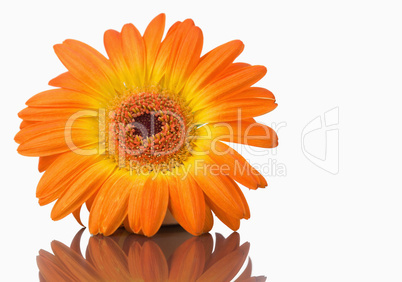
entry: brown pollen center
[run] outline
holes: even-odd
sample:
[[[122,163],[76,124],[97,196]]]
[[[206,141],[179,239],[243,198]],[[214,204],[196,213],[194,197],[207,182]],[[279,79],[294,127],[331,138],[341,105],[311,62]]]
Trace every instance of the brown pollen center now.
[[[109,115],[108,153],[110,157],[114,157],[119,166],[137,170],[146,166],[148,170],[155,170],[164,167],[169,170],[181,164],[190,155],[189,148],[189,142],[192,131],[191,116],[177,96],[170,96],[164,93],[144,93],[134,94],[119,102],[115,107],[110,110]]]

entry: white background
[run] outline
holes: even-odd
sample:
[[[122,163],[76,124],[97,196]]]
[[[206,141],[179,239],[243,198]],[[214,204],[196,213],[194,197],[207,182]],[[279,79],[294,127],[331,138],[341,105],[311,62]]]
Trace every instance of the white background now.
[[[279,176],[271,172],[266,173],[270,187],[256,191],[245,191],[252,213],[251,219],[242,223],[239,233],[242,241],[249,241],[251,245],[250,256],[253,262],[253,275],[266,275],[269,281],[402,281],[402,244],[401,139],[402,52],[401,29],[402,25],[401,8],[397,1],[305,1],[84,1],[4,1],[0,4],[1,108],[1,193],[0,197],[1,219],[1,265],[0,280],[36,281],[38,271],[35,258],[40,248],[50,251],[50,241],[55,240],[68,244],[80,228],[71,216],[59,222],[50,220],[51,205],[40,208],[34,194],[40,175],[37,171],[37,159],[19,156],[13,138],[18,131],[19,121],[17,115],[28,98],[41,91],[48,89],[47,82],[65,70],[53,52],[52,46],[68,38],[81,40],[103,52],[103,32],[111,28],[119,30],[125,23],[132,22],[142,31],[153,17],[163,11],[167,14],[167,27],[179,20],[191,17],[204,32],[204,53],[214,47],[233,39],[241,39],[247,46],[238,61],[266,65],[269,73],[257,84],[271,90],[276,95],[279,106],[276,110],[257,119],[266,124],[287,124],[278,131],[280,144],[276,152],[263,156],[246,155],[252,164],[267,162],[269,157],[286,167],[286,176]],[[306,158],[301,149],[301,136],[303,128],[314,118],[335,107],[339,108],[339,173],[334,175],[319,168]],[[315,155],[323,154],[325,147],[325,129],[308,136],[306,148]],[[219,222],[212,231],[228,235],[232,232]]]

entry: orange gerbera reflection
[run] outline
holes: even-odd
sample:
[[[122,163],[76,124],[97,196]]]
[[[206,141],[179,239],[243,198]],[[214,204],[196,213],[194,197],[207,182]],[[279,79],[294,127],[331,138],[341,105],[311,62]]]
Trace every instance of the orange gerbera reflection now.
[[[151,239],[126,232],[120,229],[113,235],[105,238],[101,235],[90,237],[85,257],[81,254],[80,245],[81,236],[84,229],[77,233],[69,247],[57,241],[53,241],[51,245],[54,255],[41,249],[37,258],[41,281],[232,281],[238,274],[247,259],[250,243],[240,245],[240,238],[238,233],[232,233],[226,240],[221,234],[216,234],[215,246],[211,235],[207,234],[197,237],[193,237],[180,228],[171,227],[162,228],[161,232]],[[265,276],[251,277],[251,260],[249,259],[246,269],[237,277],[236,281],[265,281]]]

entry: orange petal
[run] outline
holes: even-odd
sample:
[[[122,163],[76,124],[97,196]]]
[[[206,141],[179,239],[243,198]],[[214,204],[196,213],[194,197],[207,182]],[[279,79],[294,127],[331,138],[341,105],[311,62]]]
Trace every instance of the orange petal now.
[[[252,263],[250,258],[249,257],[247,266],[242,273],[236,280],[236,282],[242,282],[246,281],[251,278],[252,270]]]
[[[231,281],[237,275],[244,263],[248,255],[249,251],[249,243],[247,242],[240,247],[234,251],[228,254],[223,258],[214,264],[204,272],[202,276],[196,282],[209,281]]]
[[[94,91],[107,97],[111,97],[115,92],[114,88],[105,71],[109,74],[111,73],[111,68],[106,58],[101,59],[96,51],[89,46],[87,47],[81,42],[69,40],[62,44],[56,44],[54,47],[56,54],[60,60],[73,76],[81,82],[85,84]],[[91,52],[87,49],[91,48]]]
[[[192,177],[188,176],[184,178],[173,176],[169,184],[169,195],[171,211],[173,215],[184,228],[190,233],[196,236],[202,234],[205,222],[205,199],[202,191]]]
[[[172,68],[179,48],[183,39],[187,34],[190,28],[194,26],[194,22],[190,19],[188,19],[183,22],[184,23],[178,22],[171,27],[168,32],[165,38],[161,44],[153,69],[151,77],[151,83],[159,83],[162,78],[165,74],[169,74],[169,72]]]
[[[123,26],[121,34],[122,38],[123,53],[129,69],[129,71],[133,78],[136,86],[144,86],[146,67],[146,54],[144,41],[139,32],[133,24],[127,24]]]
[[[23,129],[25,127],[36,123],[36,121],[32,121],[22,120],[22,122],[20,124],[20,129]]]
[[[209,171],[207,166],[207,172],[201,171],[191,172],[191,174],[204,192],[206,196],[211,199],[211,201],[219,205],[222,210],[232,215],[237,218],[243,218],[244,213],[241,200],[238,195],[231,182],[227,178],[227,176],[216,175],[210,171]]]
[[[246,120],[241,120],[226,122],[220,122],[212,124],[205,125],[205,129],[204,127],[199,128],[200,134],[207,136],[208,132],[211,132],[211,140],[218,140],[228,142],[238,143],[247,145],[260,147],[267,148],[273,148],[278,146],[278,137],[275,131],[271,128],[265,125],[258,123],[251,119]]]
[[[239,40],[234,40],[218,47],[214,49],[202,57],[200,62],[193,72],[189,78],[183,91],[190,101],[197,93],[197,91],[201,89],[210,82],[230,64],[232,63],[237,56],[241,53],[244,48],[243,43]]]
[[[77,278],[66,271],[64,265],[53,255],[43,250],[39,250],[39,256],[37,256],[37,264],[40,272],[40,276],[42,276],[45,281],[72,281]]]
[[[65,89],[51,89],[53,90],[48,90],[35,95],[29,99],[26,103],[26,105],[33,107],[45,108],[49,107],[54,108],[73,108],[92,109],[96,109],[102,107],[102,104],[97,100],[83,93]]]
[[[174,35],[174,33],[182,23],[181,21],[178,21],[174,23],[169,29],[166,35],[166,37],[171,36],[173,33]],[[191,21],[190,19],[189,21]]]
[[[137,263],[141,261],[141,256],[142,248],[136,235],[133,235],[128,238],[129,245],[128,243],[129,248],[128,253],[128,266],[131,277],[133,281],[139,281],[144,280],[144,278],[142,274],[141,264]],[[151,242],[154,244],[156,243]]]
[[[262,186],[267,182],[261,183],[260,178],[261,174],[247,162],[245,158],[235,150],[229,146],[219,141],[213,143],[213,147],[210,142],[197,142],[197,146],[200,146],[202,149],[207,150],[209,149],[209,156],[215,163],[219,165],[221,173],[229,176],[241,184],[245,186],[250,189],[256,189],[260,187],[264,188],[266,186]]]
[[[97,50],[86,44],[76,40],[67,39],[62,43],[68,46],[71,50],[77,54],[81,55],[87,59],[91,63],[99,68],[105,76],[108,81],[112,84],[115,89],[119,91],[124,90],[124,85],[118,80],[110,62],[110,61],[99,52]]]
[[[232,181],[233,186],[241,200],[241,201],[243,208],[244,215],[243,216],[244,219],[249,219],[250,217],[250,210],[246,199],[243,193],[238,185],[232,178],[228,177],[231,183]]]
[[[47,131],[54,131],[64,129],[66,122],[67,121],[55,121],[51,122],[37,122],[31,125],[25,127],[18,132],[14,138],[15,142],[19,144],[20,144],[29,140],[30,139]]]
[[[230,74],[240,71],[240,70],[251,66],[250,64],[241,62],[236,62],[231,64],[221,73],[217,79],[218,80]]]
[[[39,157],[38,169],[40,173],[46,170],[60,155],[61,154],[55,154],[57,155],[52,155],[43,157]]]
[[[143,281],[168,281],[169,268],[165,257],[158,245],[151,241],[146,241],[143,245],[141,252],[141,258],[140,256],[141,265],[141,269],[142,277]]]
[[[212,229],[214,222],[213,216],[210,208],[206,202],[205,205],[205,221],[203,231],[203,233],[207,233],[208,232]]]
[[[96,129],[97,123],[93,121],[81,119],[83,120],[77,120],[71,128],[67,128],[62,122],[44,123],[40,123],[29,126],[21,130],[15,137],[16,141],[21,143],[17,150],[21,155],[30,156],[47,156],[66,152],[77,149],[88,150],[88,147],[95,148],[98,142],[98,136]]]
[[[71,152],[60,155],[46,171],[43,175],[38,184],[37,188],[36,195],[40,200],[40,204],[46,204],[41,201],[42,198],[46,198],[50,197],[54,200],[49,199],[50,201],[49,203],[61,196],[67,186],[80,172],[84,170],[95,162],[96,158],[95,156],[82,156]]]
[[[233,217],[229,214],[221,209],[218,205],[218,204],[213,203],[211,200],[207,199],[207,202],[208,204],[211,208],[214,213],[219,219],[221,221],[227,226],[234,231],[236,231],[239,229],[240,225],[240,218],[237,218]]]
[[[80,215],[82,205],[79,207],[73,212],[72,213],[74,217],[79,224],[84,227],[84,226],[81,220]]]
[[[127,257],[121,248],[112,238],[108,237],[96,236],[92,236],[89,241],[87,252],[88,253],[87,257],[89,257],[92,264],[102,275],[102,279],[96,281],[131,281],[130,273],[129,272],[127,262],[128,258]],[[79,280],[82,281],[88,281],[86,280]]]
[[[122,224],[127,215],[129,198],[131,190],[133,187],[137,177],[131,176],[130,177],[129,172],[116,171],[116,177],[110,177],[102,187],[99,192],[91,210],[90,219],[90,230],[92,234],[96,234],[98,232],[107,236],[115,232]],[[99,230],[94,230],[91,226],[91,220],[98,221]]]
[[[82,256],[73,251],[69,248],[63,244],[57,241],[52,241],[51,245],[53,252],[60,262],[61,261],[66,272],[77,278],[73,280],[84,281],[99,281],[100,279],[98,273],[89,262],[85,260]]]
[[[101,225],[103,222],[103,215],[104,217],[103,209],[103,205],[105,205],[108,199],[104,196],[110,191],[111,187],[115,184],[118,179],[122,177],[122,174],[117,171],[114,171],[115,167],[111,172],[104,180],[100,185],[95,197],[91,205],[90,209],[89,222],[88,226],[89,230],[92,235],[96,235],[100,233]]]
[[[66,120],[72,116],[73,115],[82,110],[82,108],[39,108],[27,107],[18,113],[18,116],[22,119],[29,121],[49,121],[62,120]]]
[[[215,249],[213,255],[208,263],[207,269],[218,261],[225,257],[228,254],[238,249],[240,245],[240,237],[239,233],[235,232],[234,232],[227,237],[228,238],[224,238],[221,234],[217,233],[216,236],[216,244]]]
[[[104,35],[104,43],[106,51],[112,63],[117,74],[121,81],[125,84],[127,88],[134,88],[134,80],[130,74],[128,66],[123,53],[122,37],[120,33],[114,30],[107,30]]]
[[[84,83],[77,79],[69,72],[65,72],[56,77],[49,81],[49,85],[52,86],[79,92],[84,93],[92,98],[104,103],[108,101],[103,92],[101,92],[95,91]]]
[[[163,36],[165,25],[165,14],[160,14],[151,21],[145,31],[143,37],[145,44],[146,49],[147,67],[147,80],[151,74],[154,64],[161,42]]]
[[[145,187],[142,194],[141,222],[142,230],[146,236],[150,237],[154,235],[159,229],[164,219],[168,205],[169,197],[169,193],[168,182],[166,178],[163,174],[159,174],[154,177],[149,176],[145,184]]]
[[[270,91],[264,88],[258,87],[251,87],[247,89],[239,92],[231,93],[222,97],[222,100],[235,99],[240,99],[259,98],[263,98],[268,99],[275,100],[275,98],[274,94]]]
[[[130,227],[129,221],[128,220],[128,216],[126,216],[123,222],[123,226],[125,230],[129,233],[134,233],[134,232]]]
[[[274,101],[269,99],[252,98],[250,99],[238,99],[221,102],[217,102],[212,104],[196,113],[195,118],[198,123],[212,123],[226,121],[232,121],[240,119],[247,119],[253,117],[259,116],[267,113],[275,109],[277,105]]]
[[[170,259],[170,266],[169,281],[196,281],[197,279],[202,273],[204,269],[205,261],[205,253],[204,246],[202,242],[198,236],[193,238],[189,239],[179,246]]]
[[[190,104],[193,108],[194,111],[207,107],[210,103],[223,96],[229,95],[231,93],[246,89],[251,86],[258,81],[265,75],[267,70],[264,66],[251,66],[249,67],[242,68],[239,70],[231,73],[221,78],[206,86],[194,99]]]
[[[200,60],[200,56],[202,49],[203,41],[203,37],[201,29],[193,25],[188,31],[188,33],[183,35],[182,37],[178,35],[177,40],[173,45],[173,49],[178,51],[171,54],[172,58],[167,66],[165,85],[172,91],[178,93],[183,87],[191,73],[195,68]],[[177,44],[177,49],[175,48]]]
[[[148,177],[147,175],[138,175],[138,176],[131,190],[130,199],[129,197],[128,218],[130,226],[130,228],[135,232],[133,233],[138,233],[141,229],[142,206],[142,200],[143,202],[142,196],[143,192],[146,187],[144,186],[146,181]]]
[[[90,211],[96,197],[96,194],[93,194],[85,203],[86,206],[88,211]]]
[[[51,216],[53,220],[60,220],[77,209],[97,191],[98,191],[105,181],[110,175],[115,167],[115,163],[110,160],[102,160],[89,167],[78,176],[74,180],[71,185],[67,188],[65,193],[59,198],[52,209]]]

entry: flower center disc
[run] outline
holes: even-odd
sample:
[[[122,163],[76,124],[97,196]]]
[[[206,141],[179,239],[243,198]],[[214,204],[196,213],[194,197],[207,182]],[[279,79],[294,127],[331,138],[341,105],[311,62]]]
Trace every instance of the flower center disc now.
[[[109,113],[109,155],[114,157],[118,162],[120,167],[125,167],[137,170],[145,167],[149,170],[164,169],[168,170],[181,164],[190,154],[186,145],[188,140],[190,124],[189,123],[189,115],[180,101],[173,99],[167,95],[158,93],[141,93],[130,96],[121,102]]]

